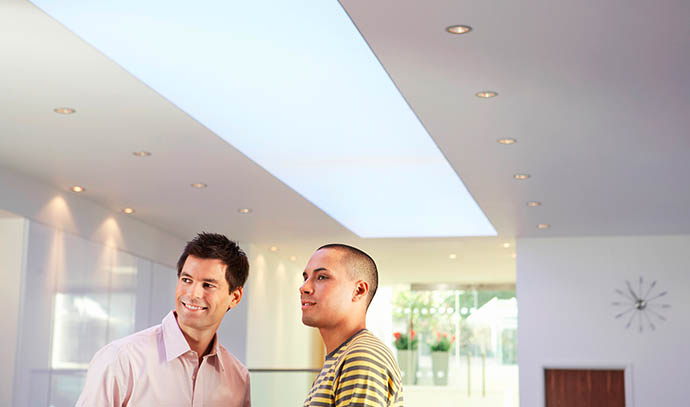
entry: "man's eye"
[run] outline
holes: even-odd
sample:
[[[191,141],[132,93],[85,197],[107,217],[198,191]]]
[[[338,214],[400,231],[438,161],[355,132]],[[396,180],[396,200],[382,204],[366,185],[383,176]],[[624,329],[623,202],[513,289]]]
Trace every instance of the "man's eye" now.
[[[215,288],[215,286],[211,284],[207,283],[205,283],[204,286],[206,288]]]
[[[191,279],[184,277],[180,279],[183,281],[181,282],[187,283],[191,282]]]
[[[322,280],[327,278],[327,277],[323,275],[319,275],[317,278],[317,280]]]

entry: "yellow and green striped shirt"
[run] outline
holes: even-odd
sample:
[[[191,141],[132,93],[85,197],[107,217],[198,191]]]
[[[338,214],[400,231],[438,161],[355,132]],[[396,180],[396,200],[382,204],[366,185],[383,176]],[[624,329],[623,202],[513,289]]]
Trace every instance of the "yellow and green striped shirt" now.
[[[347,340],[326,357],[323,367],[313,384],[310,392],[304,403],[304,407],[403,407],[403,394],[400,371],[391,352],[384,343],[367,330],[363,329]]]

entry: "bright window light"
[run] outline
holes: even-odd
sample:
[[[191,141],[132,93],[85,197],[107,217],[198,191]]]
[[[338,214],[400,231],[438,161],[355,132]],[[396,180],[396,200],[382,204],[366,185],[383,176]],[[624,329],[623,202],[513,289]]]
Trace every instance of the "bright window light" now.
[[[35,4],[111,59],[221,137],[360,237],[424,237],[497,235],[493,227],[397,89],[340,4],[336,0],[300,1],[257,0],[251,1],[140,1],[34,0]]]

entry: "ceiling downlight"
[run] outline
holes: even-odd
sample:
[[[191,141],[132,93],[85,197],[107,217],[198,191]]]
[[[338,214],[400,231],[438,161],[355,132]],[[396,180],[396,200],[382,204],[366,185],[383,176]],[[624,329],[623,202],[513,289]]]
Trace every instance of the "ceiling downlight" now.
[[[446,28],[446,31],[451,34],[458,35],[469,33],[471,30],[472,32],[472,27],[465,25],[454,25]]]

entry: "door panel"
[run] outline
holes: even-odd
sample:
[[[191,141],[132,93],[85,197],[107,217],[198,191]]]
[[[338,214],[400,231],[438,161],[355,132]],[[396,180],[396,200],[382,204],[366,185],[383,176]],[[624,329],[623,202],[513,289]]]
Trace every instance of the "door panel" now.
[[[624,370],[611,370],[545,369],[545,392],[546,407],[625,407]]]

